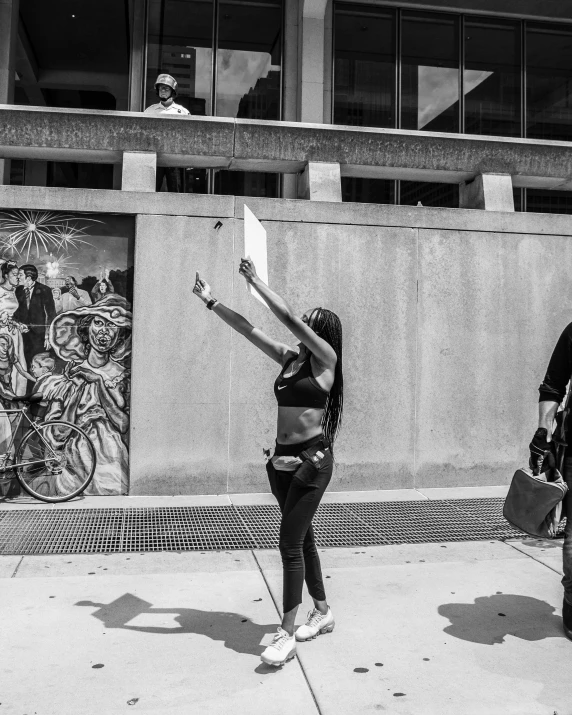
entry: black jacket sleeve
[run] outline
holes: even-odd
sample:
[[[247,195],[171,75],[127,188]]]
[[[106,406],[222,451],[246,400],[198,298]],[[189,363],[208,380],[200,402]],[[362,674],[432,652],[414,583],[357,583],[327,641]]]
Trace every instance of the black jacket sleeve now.
[[[544,380],[539,387],[539,402],[546,401],[554,401],[560,403],[564,399],[567,385],[572,375],[572,322],[563,331],[558,340],[551,357]]]

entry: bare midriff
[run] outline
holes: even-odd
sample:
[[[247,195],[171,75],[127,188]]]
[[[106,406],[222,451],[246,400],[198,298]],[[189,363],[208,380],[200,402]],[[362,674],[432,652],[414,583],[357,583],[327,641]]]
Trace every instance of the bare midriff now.
[[[322,433],[322,417],[324,412],[323,408],[301,407],[283,406],[278,408],[277,433],[277,442],[280,444],[295,444],[300,442],[304,442]]]

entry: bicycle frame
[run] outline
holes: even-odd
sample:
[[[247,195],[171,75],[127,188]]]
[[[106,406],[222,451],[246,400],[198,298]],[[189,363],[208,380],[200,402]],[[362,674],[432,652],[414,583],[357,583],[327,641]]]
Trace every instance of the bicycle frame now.
[[[5,454],[0,455],[0,480],[11,478],[3,475],[17,467],[33,465],[37,464],[42,465],[49,461],[50,458],[57,459],[57,455],[53,449],[43,437],[41,433],[37,428],[35,423],[29,417],[27,412],[28,408],[24,407],[19,409],[0,409],[0,414],[20,414],[15,427],[12,430],[12,438]],[[27,420],[29,427],[35,431],[37,436],[49,451],[48,457],[41,460],[29,460],[19,463],[13,463],[7,464],[15,444],[16,438],[21,426],[23,418]]]

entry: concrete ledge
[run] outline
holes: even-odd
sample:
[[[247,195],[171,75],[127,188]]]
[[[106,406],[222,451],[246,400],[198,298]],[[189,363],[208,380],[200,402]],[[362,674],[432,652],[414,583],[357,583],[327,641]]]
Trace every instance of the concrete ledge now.
[[[56,211],[80,211],[97,213],[101,212],[105,213],[179,215],[202,217],[230,218],[234,216],[235,197],[225,196],[194,194],[185,194],[102,190],[7,186],[0,186],[0,208],[5,209],[44,209]]]
[[[154,117],[137,113],[0,105],[0,157],[45,160],[121,163],[122,152],[156,152],[158,165],[222,168],[244,171],[298,173],[310,162],[340,165],[341,176],[349,176],[454,183],[469,181],[479,174],[506,174],[511,176],[515,186],[565,190],[572,189],[572,143],[391,129],[207,117]]]
[[[0,186],[0,209],[43,209],[57,211],[80,211],[94,213],[111,213],[229,218],[243,219],[245,203],[261,221],[330,224],[419,228],[541,235],[572,236],[572,223],[569,215],[557,214],[512,213],[476,210],[312,201],[308,202],[295,199],[277,199],[194,194],[184,194],[34,187]]]

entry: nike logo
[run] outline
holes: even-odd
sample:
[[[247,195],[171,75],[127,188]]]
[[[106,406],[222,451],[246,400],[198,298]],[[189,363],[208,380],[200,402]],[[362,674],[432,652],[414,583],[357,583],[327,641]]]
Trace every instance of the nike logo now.
[[[285,385],[280,387],[279,385],[277,388],[279,390],[284,389],[288,386]]]

